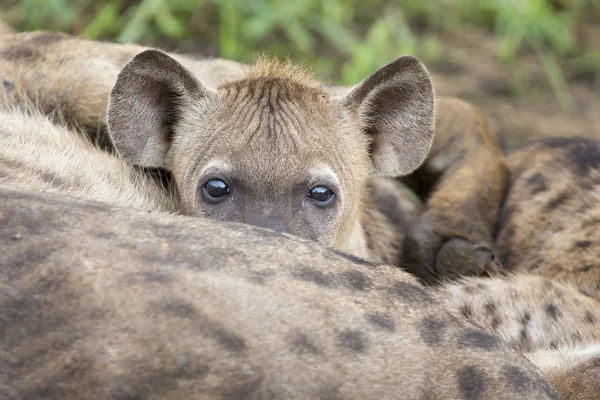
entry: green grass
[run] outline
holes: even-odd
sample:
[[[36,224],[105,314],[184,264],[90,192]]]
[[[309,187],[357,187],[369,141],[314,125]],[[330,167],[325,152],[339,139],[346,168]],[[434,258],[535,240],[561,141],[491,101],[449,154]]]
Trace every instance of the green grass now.
[[[19,0],[1,9],[2,17],[22,30],[51,29],[82,35],[90,38],[158,45],[187,52],[199,48],[214,48],[220,56],[241,61],[249,61],[258,52],[301,60],[314,68],[320,78],[351,84],[402,54],[411,53],[433,66],[447,54],[439,39],[441,35],[459,31],[466,25],[474,25],[492,31],[500,41],[498,58],[508,68],[518,69],[519,54],[525,50],[536,54],[544,68],[549,82],[559,100],[566,105],[571,101],[565,75],[565,67],[596,78],[600,75],[600,56],[578,42],[577,35],[582,22],[592,14],[600,15],[600,0],[324,0],[108,0]],[[524,74],[515,73],[521,81]]]

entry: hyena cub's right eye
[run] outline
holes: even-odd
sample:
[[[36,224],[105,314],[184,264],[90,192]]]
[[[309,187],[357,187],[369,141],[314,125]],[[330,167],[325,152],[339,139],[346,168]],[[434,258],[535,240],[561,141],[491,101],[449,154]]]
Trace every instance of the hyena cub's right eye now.
[[[220,179],[211,179],[204,184],[201,189],[201,193],[204,200],[213,203],[219,202],[223,200],[230,195],[230,188],[228,184],[224,181]]]

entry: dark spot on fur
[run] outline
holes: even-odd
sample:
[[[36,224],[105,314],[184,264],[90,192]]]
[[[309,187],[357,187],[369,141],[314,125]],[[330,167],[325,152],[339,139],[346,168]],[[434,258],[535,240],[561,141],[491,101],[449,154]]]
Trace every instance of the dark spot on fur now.
[[[552,349],[558,349],[558,343],[555,341],[551,341],[549,344],[549,348]]]
[[[162,283],[164,284],[173,282],[172,276],[161,273],[153,272],[141,272],[139,273],[134,273],[128,274],[128,283],[132,284],[149,283]]]
[[[379,312],[374,313],[366,314],[366,319],[368,323],[378,328],[386,331],[392,333],[396,331],[396,324],[393,318],[389,315],[385,313]]]
[[[42,32],[32,35],[29,43],[40,46],[52,44],[66,39],[71,38],[69,36],[62,33],[56,32]]]
[[[249,272],[249,276],[248,278],[251,282],[263,285],[264,284],[265,284],[268,279],[272,278],[276,275],[274,270],[270,269],[266,268],[268,269],[258,270],[254,270]]]
[[[531,385],[531,380],[524,371],[517,367],[513,366],[505,366],[503,369],[503,374],[510,385],[511,389],[519,393],[522,393],[529,390],[529,386]]]
[[[427,345],[432,346],[439,345],[443,340],[446,330],[446,323],[442,320],[438,318],[434,317],[426,317],[420,325],[420,337]]]
[[[531,185],[531,195],[535,195],[539,193],[547,191],[548,189],[545,178],[542,174],[538,173],[537,173],[527,179],[528,184]]]
[[[545,310],[549,317],[555,321],[557,321],[560,316],[561,316],[561,312],[557,307],[556,305],[552,304],[548,304]]]
[[[328,275],[321,271],[308,267],[303,267],[294,272],[293,276],[301,280],[314,283],[320,286],[327,287],[331,287],[333,284],[333,279],[331,275]]]
[[[253,371],[250,376],[245,377],[241,379],[230,380],[229,384],[223,386],[224,388],[221,396],[217,397],[226,400],[251,399],[260,398],[257,395],[264,379],[264,374],[260,369],[257,371]]]
[[[531,314],[530,312],[526,312],[522,315],[521,319],[521,323],[524,325],[527,325],[531,320]]]
[[[32,58],[40,56],[38,52],[24,46],[20,45],[21,46],[16,46],[11,48],[7,48],[0,51],[0,58],[2,58],[11,61],[18,61],[23,59]]]
[[[348,330],[341,333],[338,338],[341,345],[345,348],[352,350],[356,352],[361,353],[365,351],[367,346],[367,339],[363,332],[355,330]]]
[[[3,80],[3,85],[7,91],[11,91],[14,90],[15,86],[11,81],[4,79]]]
[[[194,306],[181,300],[177,299],[173,299],[162,304],[161,308],[163,312],[182,318],[191,319],[196,316],[197,312]]]
[[[473,311],[471,306],[467,304],[464,304],[460,309],[461,314],[467,319],[471,319],[473,315]]]
[[[600,168],[600,148],[597,141],[580,137],[554,137],[541,140],[545,147],[551,149],[557,149],[565,152],[567,160],[566,166],[572,168],[575,175],[588,176],[591,170],[596,170]]]
[[[319,390],[316,400],[343,400],[346,398],[342,394],[340,389],[341,385],[337,384],[328,384]]]
[[[154,308],[162,312],[173,316],[192,321],[202,333],[214,339],[221,344],[227,349],[231,351],[242,351],[246,349],[245,341],[240,337],[226,329],[217,322],[210,319],[201,313],[191,304],[179,299],[172,299],[168,301],[153,304]]]
[[[424,304],[431,304],[435,302],[433,296],[423,289],[416,284],[405,282],[397,282],[390,290],[394,295],[409,303]]]
[[[581,241],[576,241],[575,243],[575,247],[581,248],[585,248],[589,247],[592,243],[592,242],[588,240],[585,240]]]
[[[579,291],[586,296],[596,299],[600,299],[600,284],[586,284],[584,285],[579,287]]]
[[[530,341],[528,332],[526,327],[524,325],[521,330],[519,336],[519,346],[521,350],[529,350],[530,345]]]
[[[465,400],[476,400],[483,399],[486,389],[486,381],[487,379],[483,371],[474,366],[470,366],[460,369],[457,373],[458,383],[461,394]]]
[[[490,326],[492,330],[496,330],[501,324],[502,323],[501,319],[497,316],[493,316],[491,321]]]
[[[532,391],[536,393],[543,393],[550,399],[558,400],[559,396],[555,390],[546,380],[539,376],[534,375],[530,372],[515,366],[504,366],[502,372],[509,386],[514,392],[522,394],[531,393]]]
[[[582,228],[586,228],[598,225],[600,224],[600,218],[591,218],[593,219],[586,220],[581,223]]]
[[[347,288],[363,291],[370,287],[370,282],[369,278],[365,276],[365,274],[359,271],[353,270],[349,270],[351,271],[346,271],[341,274],[342,281]]]
[[[419,400],[439,400],[440,398],[431,388],[427,388],[421,396],[420,398],[419,396]]]
[[[554,198],[550,199],[546,205],[546,209],[547,211],[551,211],[557,208],[568,201],[570,197],[570,193],[568,192],[562,192],[555,196]]]
[[[477,290],[477,288],[473,286],[469,285],[465,285],[463,288],[464,292],[470,294],[472,294],[476,292]]]
[[[377,267],[378,265],[374,263],[368,261],[362,258],[339,251],[335,250],[332,250],[332,252],[345,259],[355,264],[357,264],[370,267]]]
[[[311,342],[311,341],[306,334],[299,330],[295,330],[288,336],[288,340],[290,344],[293,351],[300,354],[307,354],[305,353],[316,355],[322,352],[317,348],[315,344]]]
[[[589,311],[586,311],[584,319],[585,322],[590,324],[593,325],[598,321],[592,312],[588,310]]]
[[[485,304],[484,308],[486,313],[491,314],[496,314],[497,312],[497,308],[495,303],[491,302]]]
[[[460,335],[459,341],[462,346],[474,348],[478,348],[490,351],[494,350],[500,347],[500,342],[496,337],[482,331],[471,329],[462,332]]]
[[[593,267],[590,265],[585,265],[580,268],[580,272],[586,272],[590,271]]]
[[[45,171],[39,174],[39,178],[44,182],[55,188],[64,188],[68,187],[68,182],[57,176]]]

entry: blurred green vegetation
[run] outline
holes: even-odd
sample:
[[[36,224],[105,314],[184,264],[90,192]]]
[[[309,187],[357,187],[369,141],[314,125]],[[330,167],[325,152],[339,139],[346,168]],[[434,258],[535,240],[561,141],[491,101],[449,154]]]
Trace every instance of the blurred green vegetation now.
[[[196,0],[18,0],[0,7],[4,19],[21,30],[53,29],[81,35],[91,38],[160,46],[169,50],[191,51],[200,50],[227,58],[248,62],[258,52],[300,60],[313,67],[319,77],[347,84],[354,83],[385,63],[406,52],[415,55],[434,68],[451,50],[441,43],[442,36],[455,33],[469,25],[492,31],[499,41],[498,58],[508,68],[516,67],[521,53],[530,52],[538,57],[556,94],[563,103],[568,103],[569,95],[564,72],[565,66],[596,78],[600,75],[600,52],[593,52],[578,40],[579,28],[593,15],[600,15],[600,0]]]

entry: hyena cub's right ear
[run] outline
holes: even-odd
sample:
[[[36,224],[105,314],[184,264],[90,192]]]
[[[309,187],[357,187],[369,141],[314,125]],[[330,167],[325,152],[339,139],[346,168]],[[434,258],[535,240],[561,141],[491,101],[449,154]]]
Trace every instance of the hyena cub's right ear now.
[[[174,129],[182,114],[190,105],[213,95],[213,92],[205,88],[192,73],[171,57],[158,50],[146,50],[135,57],[125,65],[119,74],[115,85],[111,92],[108,110],[108,124],[110,136],[116,149],[126,160],[132,164],[144,167],[167,167],[165,159],[173,139]]]

